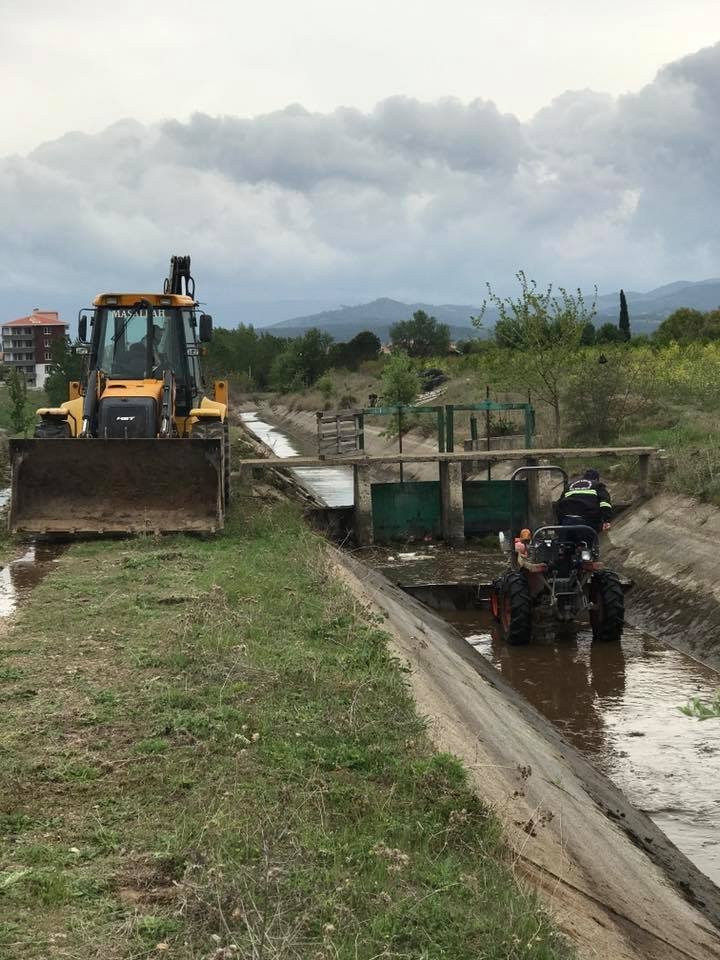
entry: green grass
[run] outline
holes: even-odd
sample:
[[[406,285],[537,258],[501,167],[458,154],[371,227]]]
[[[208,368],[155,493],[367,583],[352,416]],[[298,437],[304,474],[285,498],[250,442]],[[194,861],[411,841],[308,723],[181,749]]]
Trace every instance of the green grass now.
[[[327,567],[322,542],[307,530],[295,509],[241,497],[225,536],[214,540],[179,538],[76,545],[35,592],[2,645],[13,651],[6,663],[0,760],[0,957],[17,960],[145,957],[166,943],[169,956],[184,960],[214,957],[462,960],[570,957],[537,903],[514,879],[496,818],[468,787],[465,771],[455,758],[434,752],[410,697],[404,673],[390,655],[380,623],[339,586]],[[37,692],[30,699],[11,698],[14,677]],[[162,604],[167,594],[192,596],[191,604]]]

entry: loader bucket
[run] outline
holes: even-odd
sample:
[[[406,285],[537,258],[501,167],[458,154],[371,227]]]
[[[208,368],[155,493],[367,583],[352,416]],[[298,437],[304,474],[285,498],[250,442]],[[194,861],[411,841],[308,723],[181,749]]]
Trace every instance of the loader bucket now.
[[[10,452],[12,473],[9,524],[11,532],[23,535],[56,537],[119,534],[192,532],[214,532],[222,528],[224,518],[222,441],[218,439],[202,440],[178,439],[72,439],[10,440]]]

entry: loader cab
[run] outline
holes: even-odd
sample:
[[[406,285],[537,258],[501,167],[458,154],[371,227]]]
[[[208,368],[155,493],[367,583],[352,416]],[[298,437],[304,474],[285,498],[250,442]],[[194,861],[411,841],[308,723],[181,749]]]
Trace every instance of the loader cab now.
[[[96,298],[88,369],[100,369],[109,381],[161,381],[168,370],[175,376],[176,394],[175,408],[178,416],[186,416],[197,402],[203,387],[200,367],[195,304],[190,298],[183,296],[132,295],[103,295]]]

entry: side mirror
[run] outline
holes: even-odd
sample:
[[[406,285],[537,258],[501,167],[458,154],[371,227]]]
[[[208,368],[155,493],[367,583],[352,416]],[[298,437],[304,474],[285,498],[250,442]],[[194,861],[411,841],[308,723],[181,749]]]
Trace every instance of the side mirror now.
[[[200,323],[199,328],[199,340],[204,343],[209,342],[212,337],[212,316],[207,314],[201,314],[199,320]]]
[[[87,341],[87,316],[83,315],[79,318],[78,327],[78,336],[79,340],[83,343]]]

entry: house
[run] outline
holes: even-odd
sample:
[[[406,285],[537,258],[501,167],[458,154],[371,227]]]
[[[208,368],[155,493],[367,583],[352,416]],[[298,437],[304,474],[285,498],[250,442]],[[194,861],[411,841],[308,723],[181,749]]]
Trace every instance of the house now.
[[[60,320],[57,311],[42,311],[35,307],[31,315],[7,322],[2,324],[2,340],[3,362],[6,366],[17,367],[25,374],[26,382],[29,387],[43,388],[52,358],[51,348],[54,341],[66,336],[68,324]]]

